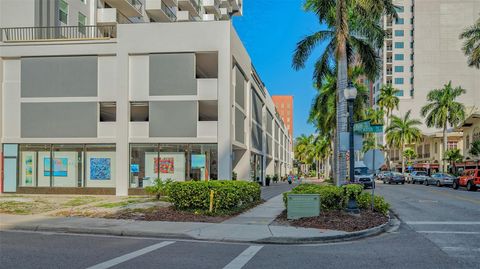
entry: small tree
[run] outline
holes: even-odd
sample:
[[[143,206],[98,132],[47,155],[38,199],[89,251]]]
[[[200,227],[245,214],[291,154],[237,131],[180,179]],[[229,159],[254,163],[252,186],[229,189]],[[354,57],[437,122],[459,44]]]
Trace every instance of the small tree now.
[[[412,160],[416,158],[417,156],[416,152],[411,148],[406,148],[403,153],[404,159],[405,157],[407,161],[407,165],[411,165],[412,164]]]
[[[455,171],[456,169],[456,163],[459,162],[463,161],[463,157],[461,154],[459,149],[450,149],[446,151],[445,152],[445,157],[444,159],[450,163],[454,168]]]
[[[475,140],[477,141],[472,142],[470,151],[468,152],[472,155],[477,157],[480,156],[480,140]]]

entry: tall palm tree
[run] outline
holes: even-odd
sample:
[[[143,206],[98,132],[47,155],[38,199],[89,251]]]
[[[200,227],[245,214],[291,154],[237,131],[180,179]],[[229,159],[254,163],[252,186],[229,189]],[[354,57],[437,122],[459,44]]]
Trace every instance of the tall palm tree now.
[[[465,39],[464,43],[462,48],[464,52],[468,57],[468,64],[473,67],[480,68],[480,16],[475,23],[471,26],[465,29],[460,36],[461,39]]]
[[[376,125],[383,125],[384,123],[385,111],[382,109],[376,109],[370,108],[366,110],[366,118],[370,120],[371,124]]]
[[[336,90],[337,86],[336,77],[332,75],[328,75],[324,80],[325,81],[319,89],[317,89],[317,93],[313,100],[310,111],[308,122],[313,123],[321,135],[325,135],[331,138],[335,136],[336,124]],[[368,97],[368,90],[365,85],[360,82],[359,77],[364,73],[363,68],[357,67],[349,68],[349,76],[352,81],[354,86],[357,90],[357,97],[354,104],[354,116],[357,121],[365,117],[364,113]]]
[[[386,116],[385,114],[387,121],[386,120],[387,127],[389,124],[389,120],[391,117],[394,109],[398,110],[399,102],[400,101],[398,96],[399,90],[395,88],[390,84],[384,84],[380,90],[379,99],[378,97],[378,102],[377,102],[380,107],[385,110]]]
[[[320,135],[319,135],[315,137],[314,141],[314,145],[313,145],[315,157],[317,161],[317,176],[320,177],[320,163],[325,161],[330,156],[331,152],[331,145],[330,140],[328,136]],[[325,174],[329,173],[325,170]]]
[[[307,168],[312,164],[314,155],[313,141],[314,139],[313,135],[308,136],[304,134],[302,134],[302,135],[296,138],[295,148],[294,148],[296,159]]]
[[[442,156],[445,156],[445,152],[447,147],[447,130],[448,124],[453,127],[462,122],[465,118],[465,106],[461,103],[455,100],[467,91],[460,86],[453,88],[450,81],[449,83],[444,85],[443,89],[434,89],[427,94],[427,104],[421,108],[421,113],[423,117],[426,117],[425,122],[428,127],[442,128],[443,136],[443,143]],[[446,164],[445,160],[442,160],[443,164],[442,171],[446,170]]]
[[[402,175],[405,171],[405,160],[403,154],[405,150],[405,145],[414,143],[420,140],[422,138],[420,129],[416,126],[422,125],[419,120],[410,118],[411,110],[410,110],[402,117],[392,116],[391,122],[386,131],[386,136],[387,144],[390,146],[396,147],[401,149],[402,158]]]
[[[305,2],[305,10],[315,12],[321,23],[328,25],[329,31],[320,31],[299,42],[294,56],[293,65],[296,70],[303,67],[312,50],[319,42],[329,40],[327,48],[315,65],[315,78],[320,85],[325,75],[332,74],[331,62],[336,63],[337,69],[337,107],[336,112],[337,130],[335,150],[335,178],[337,185],[346,178],[346,167],[345,152],[341,152],[339,146],[339,137],[338,133],[347,131],[347,121],[346,117],[347,107],[346,101],[343,95],[343,91],[347,86],[347,72],[349,61],[353,62],[353,56],[358,61],[363,64],[373,78],[378,70],[378,63],[375,51],[372,47],[372,43],[376,43],[378,48],[382,46],[385,33],[378,22],[384,13],[397,15],[392,0],[309,0]]]
[[[412,160],[416,158],[417,156],[417,155],[414,149],[410,148],[406,148],[403,153],[404,158],[407,160],[407,165],[411,165]]]

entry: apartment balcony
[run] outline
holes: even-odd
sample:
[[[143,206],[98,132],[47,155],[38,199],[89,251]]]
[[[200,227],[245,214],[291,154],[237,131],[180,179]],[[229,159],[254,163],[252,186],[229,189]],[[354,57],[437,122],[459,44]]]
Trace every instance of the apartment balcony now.
[[[225,20],[229,19],[229,12],[228,8],[221,7],[220,10],[220,19]]]
[[[24,27],[0,28],[0,42],[25,42],[48,41],[68,41],[91,40],[102,40],[114,38],[116,37],[116,25],[97,25],[93,26],[64,26],[42,27]]]
[[[386,71],[387,75],[392,75],[392,70],[388,70]]]
[[[220,15],[220,11],[219,9],[220,5],[220,1],[218,0],[203,0],[202,3],[204,8],[207,13],[212,14]]]
[[[217,137],[217,131],[218,121],[198,121],[197,124],[197,137]]]
[[[117,24],[117,9],[115,8],[101,8],[97,9],[97,24],[100,25],[113,25]]]
[[[158,22],[173,22],[177,20],[177,17],[174,10],[164,2],[167,2],[164,0],[146,0],[145,5],[145,9],[148,15],[153,19]]]
[[[202,16],[202,20],[205,21],[214,21],[219,19],[219,16],[216,14],[203,14]]]
[[[142,9],[143,5],[141,1],[139,0],[104,0],[107,4],[116,9],[125,16],[128,17],[141,17],[142,15]]]
[[[199,0],[178,0],[178,7],[182,10],[186,10],[190,12],[190,14],[192,17],[201,15],[200,14],[200,4]]]
[[[392,58],[387,58],[387,62],[386,60],[387,63],[392,63],[393,62]]]
[[[214,78],[208,78],[210,79],[204,78],[200,78],[202,79],[197,79],[197,95],[199,100],[217,100],[218,98],[218,79]]]
[[[387,46],[387,51],[392,51],[393,47],[391,46]]]
[[[177,11],[176,15],[177,17],[177,21],[191,21],[194,19],[188,14],[190,14],[189,11]]]

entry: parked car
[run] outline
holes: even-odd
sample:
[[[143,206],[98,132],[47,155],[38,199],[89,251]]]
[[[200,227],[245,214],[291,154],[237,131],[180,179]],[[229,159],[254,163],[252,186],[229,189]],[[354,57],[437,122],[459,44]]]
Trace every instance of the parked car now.
[[[374,176],[371,172],[370,174],[369,171],[367,167],[355,167],[354,172],[354,176],[355,182],[361,183],[364,187],[365,188],[373,188],[374,184]]]
[[[409,183],[416,184],[414,183],[424,184],[425,180],[429,178],[428,173],[424,171],[413,171],[410,175],[408,184]]]
[[[384,184],[388,183],[389,184],[395,183],[396,184],[400,183],[403,184],[405,183],[405,178],[401,173],[395,172],[390,172],[386,174],[385,175],[385,176],[383,180],[382,180]]]
[[[471,169],[465,170],[463,174],[458,178],[453,181],[453,185],[452,186],[454,189],[458,189],[461,185],[461,187],[466,187],[468,191],[476,191],[478,187],[479,189],[480,187],[480,169],[478,168],[476,169]]]
[[[438,186],[436,187],[447,186],[451,186],[456,178],[456,177],[450,174],[444,173],[436,173],[431,176],[432,177],[427,177],[427,178],[424,182],[425,186],[426,185],[432,184]]]
[[[390,172],[388,171],[382,171],[378,173],[375,177],[376,180],[382,180],[384,179],[386,174]]]

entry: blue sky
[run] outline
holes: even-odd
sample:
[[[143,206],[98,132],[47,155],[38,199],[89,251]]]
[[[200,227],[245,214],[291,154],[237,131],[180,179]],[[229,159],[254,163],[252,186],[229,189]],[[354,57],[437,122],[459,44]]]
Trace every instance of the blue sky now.
[[[302,9],[303,0],[244,0],[243,16],[234,18],[233,23],[255,66],[271,95],[294,95],[294,138],[302,133],[309,134],[314,132],[314,127],[306,122],[311,103],[315,93],[312,83],[313,62],[321,53],[323,46],[315,50],[305,69],[298,71],[293,70],[291,66],[292,55],[297,42],[307,35],[319,30],[321,26],[313,13],[305,13]]]

